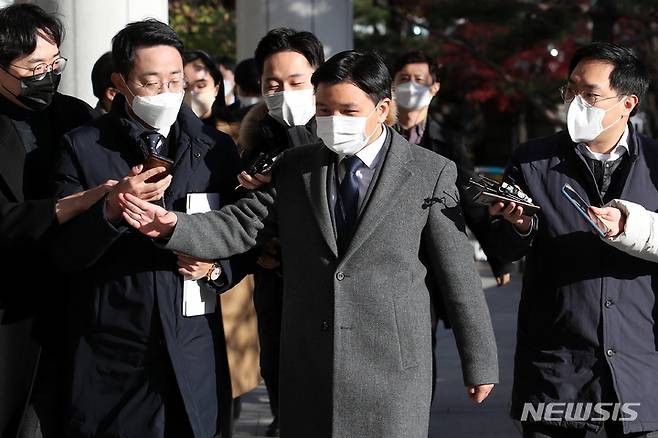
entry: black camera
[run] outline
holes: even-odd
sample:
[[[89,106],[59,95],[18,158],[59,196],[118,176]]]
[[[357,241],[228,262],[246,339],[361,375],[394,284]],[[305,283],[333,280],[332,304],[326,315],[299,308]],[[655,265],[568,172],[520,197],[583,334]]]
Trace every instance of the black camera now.
[[[283,150],[276,150],[267,154],[263,152],[259,153],[254,161],[246,170],[247,174],[251,176],[258,174],[263,174],[270,171],[283,154]]]
[[[481,175],[469,178],[469,184],[466,188],[466,192],[472,199],[475,203],[488,206],[495,202],[501,202],[506,205],[512,201],[518,206],[523,207],[523,214],[529,216],[534,215],[540,211],[540,207],[534,204],[531,198],[515,185],[504,182],[500,183],[496,181]]]

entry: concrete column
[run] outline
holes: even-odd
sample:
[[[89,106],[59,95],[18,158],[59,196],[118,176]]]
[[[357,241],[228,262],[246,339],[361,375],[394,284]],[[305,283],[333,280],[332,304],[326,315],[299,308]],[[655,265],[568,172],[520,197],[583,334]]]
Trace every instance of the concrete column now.
[[[59,90],[63,93],[75,96],[94,106],[97,100],[93,95],[91,81],[91,70],[95,62],[102,54],[111,49],[111,38],[128,23],[146,18],[155,18],[164,22],[168,22],[168,0],[161,0],[37,0],[33,2],[39,4],[45,11],[58,13],[64,24],[66,31],[65,39],[61,47],[61,54],[69,60],[61,82]]]
[[[237,46],[238,60],[252,57],[257,44],[267,31],[273,28],[285,26],[299,31],[304,30],[313,32],[323,43],[327,57],[341,51],[353,48],[353,6],[351,0],[241,0],[236,2],[237,36]]]

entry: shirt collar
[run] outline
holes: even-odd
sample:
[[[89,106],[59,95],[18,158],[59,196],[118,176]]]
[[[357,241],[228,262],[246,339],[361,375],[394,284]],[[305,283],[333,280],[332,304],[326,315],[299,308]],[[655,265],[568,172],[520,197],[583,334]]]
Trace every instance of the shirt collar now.
[[[382,125],[382,132],[376,140],[359,151],[356,155],[368,168],[372,169],[376,167],[379,161],[379,154],[385,142],[387,135],[387,127]],[[339,162],[343,160],[346,156],[341,154]]]
[[[627,126],[617,145],[608,153],[598,153],[593,151],[584,143],[578,143],[577,147],[583,155],[591,159],[607,162],[608,161],[614,161],[622,157],[626,153],[630,154],[630,148],[628,144],[629,130]]]

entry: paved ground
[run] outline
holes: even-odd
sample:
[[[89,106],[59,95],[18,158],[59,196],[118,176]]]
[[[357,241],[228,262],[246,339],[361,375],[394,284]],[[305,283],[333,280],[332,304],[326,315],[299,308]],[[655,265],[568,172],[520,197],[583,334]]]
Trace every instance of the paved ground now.
[[[520,291],[520,273],[514,273],[511,284],[503,288],[497,288],[486,263],[479,263],[483,284],[492,315],[498,346],[499,359],[501,368],[501,382],[483,405],[477,406],[468,400],[462,381],[460,363],[453,336],[451,331],[440,328],[438,334],[437,358],[438,362],[438,382],[436,398],[431,413],[430,438],[507,438],[520,436],[519,426],[510,419],[507,412],[510,403],[516,324],[516,316]],[[242,412],[233,437],[240,438],[257,438],[264,437],[264,430],[272,419],[267,401],[267,393],[262,385],[243,397]]]

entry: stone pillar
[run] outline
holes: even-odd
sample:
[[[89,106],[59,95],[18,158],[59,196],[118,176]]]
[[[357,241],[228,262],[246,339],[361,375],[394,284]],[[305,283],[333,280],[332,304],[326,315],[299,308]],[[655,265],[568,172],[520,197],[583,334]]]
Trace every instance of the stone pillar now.
[[[42,0],[33,1],[47,11],[57,13],[64,24],[66,31],[65,39],[61,47],[62,56],[68,58],[67,68],[63,75],[59,90],[63,93],[75,96],[94,106],[97,100],[93,95],[91,81],[91,70],[95,62],[102,54],[111,49],[111,38],[128,23],[146,18],[155,18],[164,22],[168,22],[168,0],[162,0]]]
[[[257,44],[267,31],[273,28],[285,26],[299,31],[304,30],[313,32],[323,43],[327,57],[341,51],[353,48],[353,6],[351,0],[241,0],[236,2],[237,46],[238,60],[252,57]]]

